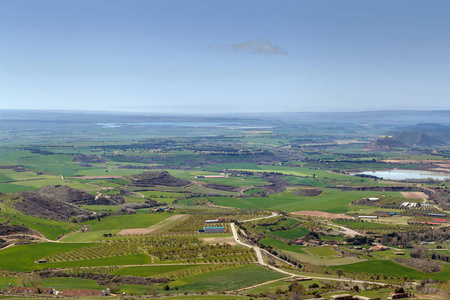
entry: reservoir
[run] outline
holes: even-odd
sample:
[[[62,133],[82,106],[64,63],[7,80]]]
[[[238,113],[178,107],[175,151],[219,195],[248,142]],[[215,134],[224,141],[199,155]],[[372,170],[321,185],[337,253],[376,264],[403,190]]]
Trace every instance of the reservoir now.
[[[418,179],[426,179],[431,178],[437,180],[450,180],[450,174],[448,174],[437,172],[418,170],[391,170],[387,171],[365,171],[357,174],[361,174],[374,176],[388,180],[397,180]]]

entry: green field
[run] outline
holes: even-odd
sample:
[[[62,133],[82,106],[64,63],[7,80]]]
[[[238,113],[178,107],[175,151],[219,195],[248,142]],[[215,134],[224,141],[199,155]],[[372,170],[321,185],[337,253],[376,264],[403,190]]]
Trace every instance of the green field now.
[[[234,290],[264,282],[276,279],[286,277],[285,275],[265,269],[257,265],[252,264],[207,273],[188,277],[169,283],[169,286],[178,286],[180,290],[195,291],[199,291],[204,290],[209,291]]]
[[[290,230],[284,230],[269,232],[273,235],[284,239],[294,240],[298,238],[300,238],[308,234],[310,231],[303,227],[299,226],[296,227]]]
[[[305,254],[296,252],[286,251],[282,251],[286,254],[290,255],[299,260],[303,262],[306,262],[317,265],[324,265],[331,266],[342,265],[346,265],[358,262],[362,260],[355,257],[343,257],[332,255],[319,255]],[[306,248],[303,250],[309,251],[316,248]],[[326,251],[325,253],[328,254],[332,252]]]
[[[124,215],[109,217],[98,222],[93,223],[91,226],[91,231],[106,230],[126,229],[131,228],[145,228],[155,224],[173,215],[165,212],[163,213],[158,213],[144,214],[146,213],[131,215]]]
[[[1,213],[0,215],[5,219],[10,219],[13,224],[23,225],[31,228],[38,231],[42,234],[47,238],[52,240],[56,240],[56,238],[63,234],[66,234],[77,227],[73,224],[68,222],[52,220],[35,217],[25,215],[15,211],[12,213]],[[6,209],[2,210],[6,212]]]
[[[375,260],[373,261],[369,261],[335,267],[334,268],[342,269],[346,272],[359,272],[379,274],[390,276],[397,276],[406,277],[418,280],[423,279],[433,279],[441,281],[446,281],[450,280],[450,268],[447,264],[442,266],[443,271],[436,273],[425,273],[396,263],[390,260]]]
[[[68,289],[88,289],[103,290],[107,288],[105,286],[101,286],[94,280],[77,278],[57,277],[52,278],[42,279],[42,287],[51,287],[57,290]]]
[[[291,191],[286,191],[276,194],[271,194],[267,197],[251,197],[236,199],[227,197],[225,198],[209,197],[207,198],[217,205],[233,207],[245,209],[264,209],[279,210],[287,212],[292,212],[304,210],[313,210],[334,213],[344,213],[348,211],[348,204],[360,198],[380,196],[380,192],[358,191],[342,191],[338,189],[331,189],[325,188],[320,195],[314,197],[300,196],[293,195]],[[397,196],[401,194],[395,192],[384,192],[383,194],[393,195]]]
[[[28,271],[47,267],[46,264],[36,264],[35,261],[49,255],[60,252],[65,252],[74,249],[89,246],[89,244],[75,244],[53,243],[47,242],[43,243],[11,247],[0,251],[0,268],[13,271]]]
[[[285,250],[293,252],[301,253],[306,254],[304,251],[305,246],[295,245],[289,245],[284,242],[278,240],[270,237],[267,237],[260,241],[265,245],[277,248],[281,250]]]

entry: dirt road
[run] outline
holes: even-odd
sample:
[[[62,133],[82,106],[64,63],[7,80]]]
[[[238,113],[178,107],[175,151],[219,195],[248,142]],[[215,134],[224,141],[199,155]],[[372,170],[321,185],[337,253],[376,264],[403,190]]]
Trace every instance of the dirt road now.
[[[232,229],[233,236],[237,244],[244,246],[248,248],[252,248],[255,250],[259,264],[264,267],[269,268],[277,272],[287,275],[291,277],[310,278],[323,280],[338,281],[345,281],[345,282],[350,280],[354,283],[363,283],[365,282],[371,284],[383,286],[389,285],[385,283],[356,280],[347,278],[332,278],[313,276],[304,276],[289,272],[267,264],[263,259],[261,249],[257,246],[248,245],[240,240],[234,223],[230,223],[231,231]]]

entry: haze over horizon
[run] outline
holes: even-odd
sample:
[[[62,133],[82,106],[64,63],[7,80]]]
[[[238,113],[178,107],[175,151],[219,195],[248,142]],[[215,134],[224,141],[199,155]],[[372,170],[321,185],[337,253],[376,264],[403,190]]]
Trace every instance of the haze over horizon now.
[[[5,0],[0,5],[0,109],[36,109],[168,113],[244,113],[400,110],[450,110],[450,53],[450,3],[446,1],[293,1],[276,2],[272,1],[132,1],[22,1]]]

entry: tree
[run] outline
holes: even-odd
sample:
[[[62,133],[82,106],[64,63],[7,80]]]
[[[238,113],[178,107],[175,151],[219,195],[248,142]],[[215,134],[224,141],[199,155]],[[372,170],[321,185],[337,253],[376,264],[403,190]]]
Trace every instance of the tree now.
[[[303,285],[299,285],[298,282],[294,281],[289,285],[289,289],[290,293],[289,299],[294,300],[299,300],[303,299],[303,294],[304,296],[305,289]]]
[[[441,294],[444,297],[441,299],[450,300],[450,281],[441,284],[439,290]]]
[[[42,284],[41,278],[40,278],[39,274],[35,273],[21,273],[23,274],[19,274],[17,278],[17,282],[18,286],[25,287],[40,287]]]

